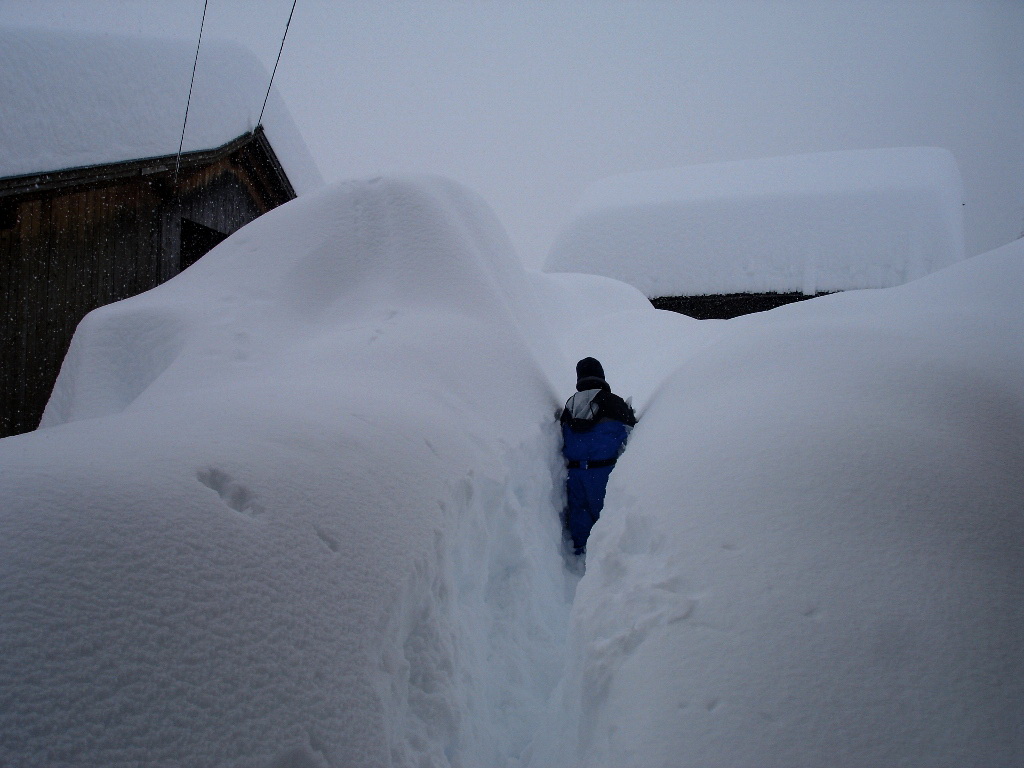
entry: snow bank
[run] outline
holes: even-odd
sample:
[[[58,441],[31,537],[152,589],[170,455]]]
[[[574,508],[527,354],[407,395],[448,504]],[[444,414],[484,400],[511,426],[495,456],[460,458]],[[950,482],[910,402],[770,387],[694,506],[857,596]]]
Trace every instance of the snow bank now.
[[[636,288],[596,275],[526,274],[486,205],[460,187],[437,179],[378,179],[338,185],[286,204],[242,228],[189,269],[157,289],[92,313],[79,328],[39,431],[0,441],[0,763],[22,766],[644,766],[1012,765],[1021,762],[1024,482],[1024,242],[896,288],[842,293],[731,321],[698,321],[653,309]],[[614,474],[581,580],[563,566],[558,519],[564,496],[553,411],[572,390],[574,360],[597,354],[617,392],[634,396],[641,419]]]
[[[40,431],[0,441],[0,579],[4,596],[0,631],[0,763],[25,766],[100,765],[497,765],[524,749],[557,676],[567,614],[567,580],[559,550],[557,433],[550,418],[556,399],[537,362],[545,354],[526,277],[494,217],[476,197],[440,179],[383,179],[340,185],[286,204],[243,228],[178,277],[140,296],[95,311],[79,328]]]
[[[178,150],[195,53],[193,42],[10,27],[0,29],[0,178],[175,154]],[[255,129],[270,75],[251,52],[234,43],[206,39],[200,52],[183,145],[184,152],[218,147]],[[263,119],[267,135],[296,190],[301,193],[322,185],[322,178],[277,91],[272,93]]]
[[[674,372],[652,398],[610,483],[607,507],[590,540],[587,567],[573,606],[566,674],[529,766],[1012,765],[1024,755],[1024,576],[1024,474],[1024,295],[1023,241],[899,288],[835,295],[716,325],[723,333]]]
[[[948,151],[928,147],[827,153],[706,165],[612,177],[589,188],[554,245],[544,268],[551,272],[586,272],[608,276],[634,285],[649,297],[747,292],[817,292],[895,286],[964,259],[962,184],[954,158]]]

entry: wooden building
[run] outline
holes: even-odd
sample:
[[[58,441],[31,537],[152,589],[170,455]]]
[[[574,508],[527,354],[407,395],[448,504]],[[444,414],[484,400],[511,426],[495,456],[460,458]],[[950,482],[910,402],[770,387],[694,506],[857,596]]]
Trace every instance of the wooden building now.
[[[203,41],[197,57],[196,42],[72,30],[0,27],[0,245],[0,438],[37,428],[78,322],[92,309],[144,292],[174,277],[223,239],[263,213],[323,183],[319,173],[281,98],[268,88],[270,73],[250,51],[226,40]]]
[[[36,429],[77,324],[88,312],[100,306],[144,292],[178,274],[231,233],[263,213],[297,196],[261,127],[219,148],[182,154],[176,173],[176,156],[169,156],[0,179],[0,348],[4,351],[0,374],[0,437]]]

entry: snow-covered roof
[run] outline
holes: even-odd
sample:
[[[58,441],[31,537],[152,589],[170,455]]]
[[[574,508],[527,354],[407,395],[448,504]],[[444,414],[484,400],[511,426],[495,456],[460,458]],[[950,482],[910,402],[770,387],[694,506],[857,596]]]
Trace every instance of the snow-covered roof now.
[[[895,286],[965,258],[961,178],[953,155],[940,148],[900,148],[824,153],[706,165],[624,175],[600,181],[588,189],[552,249],[544,269],[549,271],[597,273],[631,283],[650,297],[744,292],[793,291],[813,292]]]
[[[0,178],[176,154],[178,150],[195,53],[195,43],[177,40],[11,27],[0,28]],[[200,52],[182,151],[214,149],[254,129],[271,74],[248,49],[230,42],[204,39]],[[300,192],[322,185],[320,174],[279,95],[272,92],[263,121],[267,136],[295,189]]]

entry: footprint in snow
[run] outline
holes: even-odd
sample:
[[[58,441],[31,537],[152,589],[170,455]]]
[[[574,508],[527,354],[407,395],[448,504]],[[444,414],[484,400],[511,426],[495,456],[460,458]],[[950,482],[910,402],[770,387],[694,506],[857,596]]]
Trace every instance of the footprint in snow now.
[[[231,509],[238,513],[255,519],[266,510],[256,501],[256,494],[243,484],[235,480],[227,473],[217,467],[208,467],[197,472],[197,479],[204,485],[218,493],[223,502]]]

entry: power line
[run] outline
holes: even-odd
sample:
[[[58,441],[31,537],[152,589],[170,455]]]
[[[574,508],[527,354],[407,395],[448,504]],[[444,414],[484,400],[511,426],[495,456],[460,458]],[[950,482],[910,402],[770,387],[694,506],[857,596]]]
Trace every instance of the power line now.
[[[191,94],[193,89],[199,53],[207,9],[209,0],[204,0],[204,5],[199,35],[194,61],[188,96],[178,152],[176,157],[174,181],[176,185],[178,175],[180,158],[182,151],[190,104]]]
[[[293,0],[291,9],[282,38],[274,68],[270,79],[265,97],[257,123],[257,129],[261,124],[262,118],[269,96],[272,85],[281,57],[286,38],[294,12],[298,0]]]

